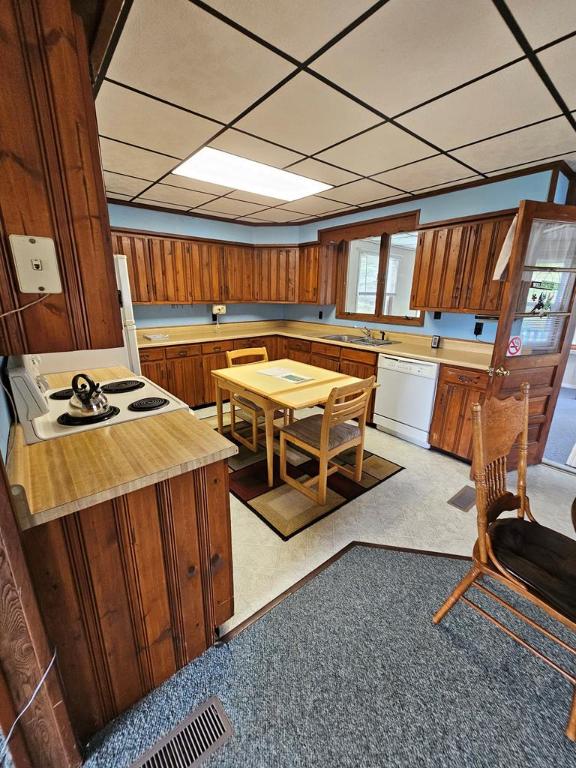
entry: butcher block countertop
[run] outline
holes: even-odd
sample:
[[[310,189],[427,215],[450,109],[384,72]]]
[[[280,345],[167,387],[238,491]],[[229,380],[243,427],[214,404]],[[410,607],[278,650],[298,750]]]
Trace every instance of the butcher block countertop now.
[[[387,332],[387,338],[397,343],[380,346],[330,340],[324,336],[340,334],[363,336],[361,330],[353,327],[298,321],[273,320],[238,323],[221,323],[219,328],[216,324],[144,328],[138,328],[137,335],[139,349],[222,340],[249,338],[271,335],[280,335],[363,350],[445,364],[461,366],[485,371],[490,365],[492,355],[493,345],[488,343],[446,338],[442,338],[442,347],[435,350],[430,347],[431,337],[423,334]],[[160,334],[165,338],[153,339],[145,338],[147,334]]]
[[[226,458],[239,452],[236,446],[186,410],[180,410],[90,430],[29,445],[25,444],[21,427],[16,426],[7,470],[20,525],[23,530],[38,525]],[[128,369],[117,367],[87,371],[97,381],[125,378],[132,374]],[[72,373],[47,375],[50,387],[69,386]]]

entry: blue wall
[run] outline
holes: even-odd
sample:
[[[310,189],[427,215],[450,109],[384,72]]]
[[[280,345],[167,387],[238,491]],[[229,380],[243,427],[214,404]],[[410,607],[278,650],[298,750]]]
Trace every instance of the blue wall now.
[[[371,219],[419,209],[421,224],[441,220],[469,216],[517,207],[521,199],[545,201],[548,194],[552,171],[544,171],[532,174],[380,208],[357,212],[310,224],[258,227],[168,212],[161,212],[113,204],[109,206],[111,223],[114,227],[150,231],[258,244],[292,244],[317,240],[319,229]],[[335,319],[334,307],[319,308],[306,305],[277,305],[254,304],[250,305],[228,305],[228,313],[222,322],[235,322],[264,319],[318,320],[318,310],[323,309],[325,322],[356,326],[360,323]],[[187,306],[145,306],[135,307],[136,324],[141,327],[207,323],[211,321],[210,307],[206,305]],[[424,326],[418,327],[370,324],[371,327],[469,339],[473,338],[474,316],[445,313],[440,320],[433,320],[432,313],[426,313]],[[496,329],[496,321],[485,321],[482,341],[493,341]],[[560,173],[556,197],[558,203],[565,200],[567,185],[565,177]]]

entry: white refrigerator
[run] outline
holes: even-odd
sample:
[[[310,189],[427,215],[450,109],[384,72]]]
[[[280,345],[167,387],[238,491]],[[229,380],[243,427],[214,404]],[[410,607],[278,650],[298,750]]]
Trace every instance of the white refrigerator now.
[[[137,375],[141,375],[140,359],[138,350],[136,332],[128,270],[127,259],[126,255],[116,254],[114,258],[117,284],[119,292],[123,330],[124,344],[128,359],[130,369]]]

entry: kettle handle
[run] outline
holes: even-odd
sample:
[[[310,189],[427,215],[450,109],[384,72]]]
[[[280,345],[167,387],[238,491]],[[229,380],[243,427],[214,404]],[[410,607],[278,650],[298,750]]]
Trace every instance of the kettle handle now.
[[[84,373],[79,373],[74,376],[72,380],[72,388],[75,394],[81,402],[89,402],[92,396],[99,386],[91,377]],[[86,383],[80,386],[79,382],[82,378]],[[87,383],[88,388],[86,386]]]

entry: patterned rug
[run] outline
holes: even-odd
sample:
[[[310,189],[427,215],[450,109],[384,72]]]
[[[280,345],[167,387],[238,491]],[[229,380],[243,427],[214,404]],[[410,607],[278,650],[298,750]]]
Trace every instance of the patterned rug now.
[[[269,489],[267,481],[267,463],[264,446],[256,454],[239,444],[239,453],[229,459],[230,491],[247,506],[284,541],[312,525],[401,471],[403,467],[378,455],[364,450],[363,476],[358,483],[339,473],[332,474],[328,480],[327,504],[319,505],[280,479],[279,462],[279,440],[274,438],[274,487]],[[288,471],[291,476],[301,481],[318,474],[318,463],[316,459],[290,447],[287,451]],[[354,464],[355,450],[351,449],[335,458],[335,462],[350,466]],[[225,434],[229,432],[229,415],[224,414]],[[206,421],[216,427],[216,417],[207,417]],[[239,434],[249,434],[250,428],[238,428]]]

